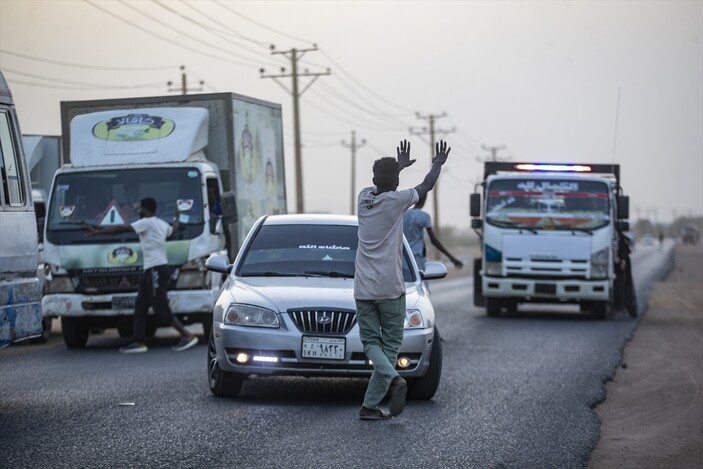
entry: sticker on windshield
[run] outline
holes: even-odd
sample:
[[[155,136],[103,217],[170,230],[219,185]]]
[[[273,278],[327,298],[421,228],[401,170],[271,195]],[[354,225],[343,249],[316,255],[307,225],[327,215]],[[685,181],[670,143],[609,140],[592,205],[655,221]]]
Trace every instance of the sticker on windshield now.
[[[177,202],[177,206],[179,211],[190,211],[194,204],[194,200],[192,199],[178,199]]]
[[[298,248],[301,249],[315,249],[336,250],[351,250],[351,247],[346,246],[330,245],[320,245],[310,244],[307,244],[303,245],[299,245]]]
[[[75,205],[65,205],[67,206],[62,205],[59,210],[60,216],[65,218],[69,217],[74,213],[75,209]]]

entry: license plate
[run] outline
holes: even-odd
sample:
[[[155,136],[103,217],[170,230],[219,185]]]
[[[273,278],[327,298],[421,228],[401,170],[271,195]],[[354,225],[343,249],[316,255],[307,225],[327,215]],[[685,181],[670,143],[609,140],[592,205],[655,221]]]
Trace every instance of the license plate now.
[[[112,296],[112,310],[131,310],[135,308],[136,295],[126,295],[122,296]]]
[[[303,336],[302,341],[302,358],[341,360],[345,359],[345,338],[333,337],[307,336]]]
[[[548,294],[552,295],[556,294],[556,285],[554,284],[542,283],[537,283],[536,285],[535,292],[539,294]]]

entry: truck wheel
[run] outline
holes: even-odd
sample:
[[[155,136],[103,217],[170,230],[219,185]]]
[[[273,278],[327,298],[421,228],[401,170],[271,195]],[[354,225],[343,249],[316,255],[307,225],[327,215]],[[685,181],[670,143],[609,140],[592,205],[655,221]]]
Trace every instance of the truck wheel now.
[[[482,258],[475,258],[474,261],[473,277],[474,287],[473,295],[474,301],[474,306],[478,306],[481,307],[485,306],[485,298],[482,291],[482,280],[480,272],[482,267]]]
[[[42,332],[40,336],[30,339],[30,343],[39,344],[46,343],[50,337],[51,333],[52,323],[52,317],[44,317],[42,320]]]
[[[205,338],[209,337],[211,329],[212,329],[213,321],[212,315],[211,314],[207,316],[207,318],[202,321],[203,335]]]
[[[495,317],[499,316],[501,309],[501,302],[499,299],[486,297],[485,299],[486,313],[488,317]]]
[[[607,319],[608,305],[607,301],[591,301],[586,304],[586,309],[589,310],[592,318],[598,320],[603,320]]]
[[[408,383],[408,398],[415,399],[427,400],[432,399],[438,389],[441,377],[442,365],[442,349],[441,338],[437,326],[435,328],[430,356],[430,364],[426,374],[422,377],[414,379],[413,381]]]
[[[69,348],[82,348],[86,345],[89,335],[90,327],[84,320],[84,318],[66,317],[64,315],[61,319],[62,332],[65,344]]]
[[[208,346],[208,379],[210,389],[213,395],[220,397],[236,397],[241,390],[244,381],[244,377],[236,374],[224,371],[219,367],[213,333],[210,330]]]

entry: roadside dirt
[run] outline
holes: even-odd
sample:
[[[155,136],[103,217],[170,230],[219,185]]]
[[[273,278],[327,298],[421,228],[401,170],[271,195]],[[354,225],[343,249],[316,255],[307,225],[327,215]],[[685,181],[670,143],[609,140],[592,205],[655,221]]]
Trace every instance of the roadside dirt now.
[[[648,301],[649,308],[624,351],[623,360],[612,381],[606,385],[606,400],[595,409],[601,420],[600,439],[587,466],[592,469],[609,468],[678,468],[703,468],[703,246],[678,245],[675,250],[673,268],[666,280],[656,285]]]

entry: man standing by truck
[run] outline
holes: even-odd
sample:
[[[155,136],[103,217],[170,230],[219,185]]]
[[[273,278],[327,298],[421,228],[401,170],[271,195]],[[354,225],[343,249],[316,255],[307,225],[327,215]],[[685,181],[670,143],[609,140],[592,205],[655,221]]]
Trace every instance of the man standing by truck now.
[[[184,327],[180,321],[173,315],[168,302],[167,292],[170,276],[165,245],[167,238],[179,229],[179,214],[177,208],[174,212],[175,218],[173,226],[155,216],[157,205],[155,199],[148,197],[141,200],[138,208],[140,219],[130,224],[116,225],[105,227],[87,227],[88,235],[103,234],[114,234],[132,231],[136,232],[139,238],[143,259],[143,271],[139,279],[137,298],[135,303],[134,332],[133,342],[126,346],[119,348],[121,353],[142,353],[148,350],[144,342],[146,325],[146,320],[149,307],[153,307],[155,313],[163,322],[167,321],[182,334],[179,343],[172,349],[176,351],[182,351],[197,345],[198,339]]]
[[[450,151],[445,141],[440,141],[436,146],[436,154],[432,167],[421,184],[412,189],[397,191],[400,171],[413,164],[416,160],[410,160],[410,144],[404,140],[397,149],[397,160],[389,157],[376,160],[373,166],[373,186],[362,189],[358,197],[358,246],[355,263],[354,291],[360,335],[364,350],[374,369],[358,416],[363,420],[384,420],[400,414],[404,409],[408,383],[395,370],[396,359],[404,336],[404,322],[406,314],[405,291],[402,271],[403,215],[407,209],[433,188]],[[389,413],[378,407],[390,388]]]

